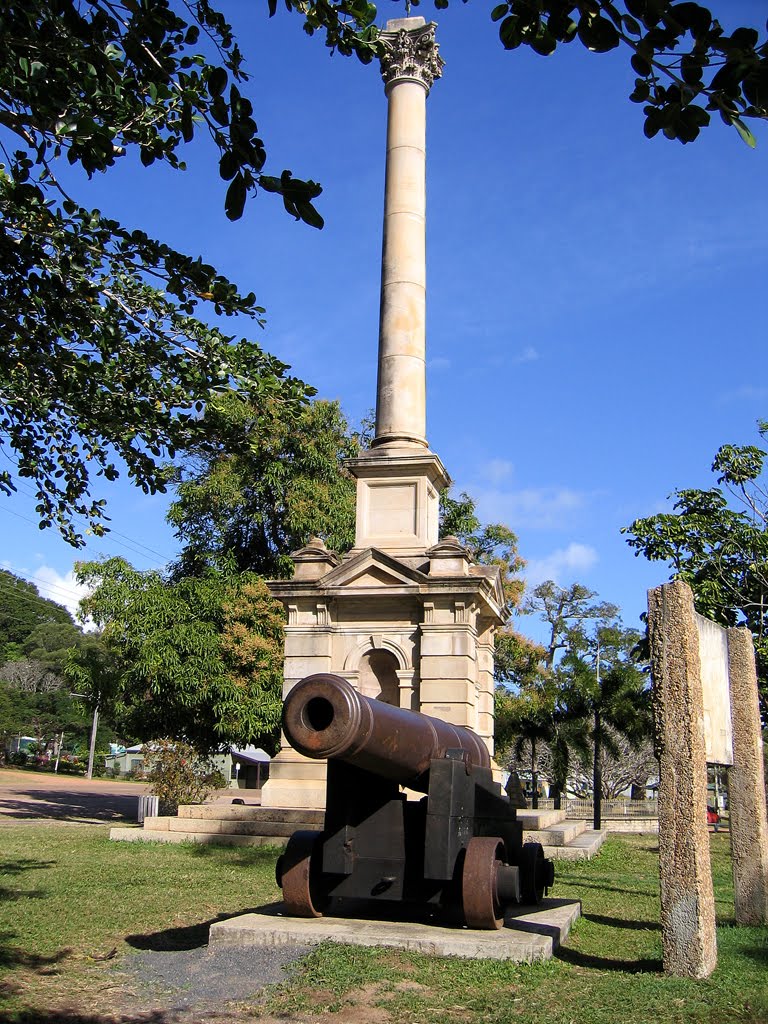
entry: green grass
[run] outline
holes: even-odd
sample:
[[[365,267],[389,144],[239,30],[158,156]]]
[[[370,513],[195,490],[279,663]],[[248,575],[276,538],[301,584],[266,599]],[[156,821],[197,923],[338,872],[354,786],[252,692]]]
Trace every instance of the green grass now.
[[[115,948],[119,957],[135,949],[186,949],[206,943],[210,921],[247,910],[280,897],[274,878],[275,851],[262,848],[237,848],[109,842],[107,826],[20,824],[0,828],[0,995],[5,1005],[0,1021],[10,1020],[25,1008],[41,1009],[60,1003],[91,1005],[91,992],[101,986],[106,959]]]
[[[596,861],[558,864],[555,895],[582,899],[583,915],[555,960],[531,966],[492,961],[461,961],[355,947],[323,946],[305,960],[297,975],[261,1002],[239,1007],[239,1019],[253,1020],[268,1013],[286,1020],[342,1010],[345,1022],[388,1019],[404,1024],[610,1024],[725,1022],[768,1022],[768,929],[734,927],[728,835],[712,836],[713,872],[717,900],[719,964],[711,978],[696,983],[662,975],[656,840],[641,836],[610,840]],[[185,949],[204,943],[210,921],[278,898],[273,876],[274,853],[263,849],[108,843],[106,828],[21,825],[0,829],[0,956],[7,1003],[0,1021],[39,1021],[51,1019],[50,1006],[88,1007],[91,1016],[67,1020],[102,1020],[111,961],[99,960],[116,948],[115,960],[137,948]]]

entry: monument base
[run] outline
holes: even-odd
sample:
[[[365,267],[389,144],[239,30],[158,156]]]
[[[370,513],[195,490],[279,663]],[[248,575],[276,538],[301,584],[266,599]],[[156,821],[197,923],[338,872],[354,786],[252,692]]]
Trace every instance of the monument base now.
[[[372,920],[356,917],[295,918],[281,916],[282,904],[265,905],[258,913],[250,913],[212,924],[209,933],[209,946],[241,946],[312,945],[327,941],[370,947],[390,947],[424,953],[433,956],[453,956],[472,959],[490,959],[526,962],[549,959],[566,937],[581,911],[580,901],[547,898],[536,906],[519,907],[508,912],[503,929],[486,931],[411,921]]]

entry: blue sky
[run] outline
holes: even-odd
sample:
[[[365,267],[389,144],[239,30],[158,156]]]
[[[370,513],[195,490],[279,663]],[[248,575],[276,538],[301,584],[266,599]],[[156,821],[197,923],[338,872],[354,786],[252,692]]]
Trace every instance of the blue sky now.
[[[673,488],[711,484],[709,466],[720,443],[755,443],[755,421],[768,415],[766,324],[768,131],[758,124],[756,152],[718,122],[690,146],[642,135],[642,109],[627,100],[634,78],[624,54],[591,55],[576,43],[546,59],[525,51],[504,52],[485,7],[474,0],[437,13],[438,39],[447,66],[428,99],[428,436],[456,483],[475,497],[485,520],[505,522],[517,532],[530,580],[580,581],[622,607],[625,622],[636,625],[648,588],[667,579],[664,567],[635,558],[619,531],[636,517],[666,509]],[[339,399],[351,420],[358,420],[374,406],[386,103],[377,67],[327,53],[321,37],[307,38],[296,15],[267,18],[266,3],[230,0],[219,6],[230,17],[253,75],[249,90],[274,174],[286,167],[325,186],[318,205],[327,222],[321,233],[292,221],[270,195],[251,200],[241,223],[226,221],[213,151],[195,143],[184,174],[128,162],[80,188],[78,198],[216,265],[266,306],[268,326],[256,338],[326,397]],[[176,551],[164,518],[166,502],[120,484],[106,489],[115,532],[79,553],[34,524],[33,500],[0,497],[0,564],[31,578],[45,595],[67,604],[75,598],[70,569],[75,558],[122,553],[141,568],[158,567]],[[719,1],[724,26],[763,25],[764,2]],[[381,1],[380,20],[401,15],[404,5]],[[523,619],[521,629],[536,634],[534,621]],[[428,2],[414,13],[435,16]]]

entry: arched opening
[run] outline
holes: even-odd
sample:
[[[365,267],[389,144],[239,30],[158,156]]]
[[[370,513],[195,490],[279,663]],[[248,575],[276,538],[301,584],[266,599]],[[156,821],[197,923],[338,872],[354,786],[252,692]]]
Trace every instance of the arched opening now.
[[[397,674],[398,662],[395,656],[387,650],[375,649],[364,654],[361,659],[359,669],[359,690],[364,695],[394,706],[399,706],[399,682]]]

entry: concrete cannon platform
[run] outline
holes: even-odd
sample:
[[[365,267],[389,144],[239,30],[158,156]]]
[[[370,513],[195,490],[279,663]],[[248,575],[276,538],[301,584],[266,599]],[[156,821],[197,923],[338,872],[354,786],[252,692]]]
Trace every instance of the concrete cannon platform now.
[[[472,959],[493,959],[526,962],[548,959],[567,936],[581,909],[580,901],[546,898],[536,907],[523,907],[509,911],[502,930],[482,931],[460,927],[446,927],[424,922],[375,920],[358,917],[326,917],[311,919],[282,916],[282,903],[266,905],[259,912],[246,914],[210,925],[209,945],[251,946],[310,945],[328,941],[352,945],[393,947],[438,956],[453,956]]]

